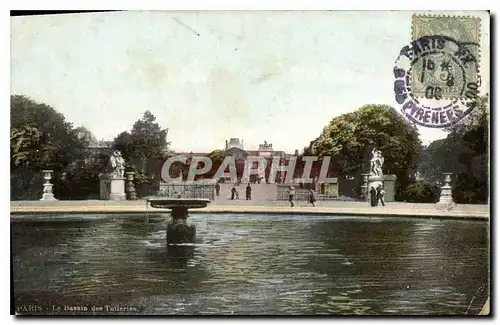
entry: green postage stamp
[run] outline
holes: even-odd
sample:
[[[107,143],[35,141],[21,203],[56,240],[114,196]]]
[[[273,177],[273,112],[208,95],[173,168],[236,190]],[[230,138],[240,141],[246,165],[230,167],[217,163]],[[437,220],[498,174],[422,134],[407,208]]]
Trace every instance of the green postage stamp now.
[[[435,39],[439,45],[429,51],[424,55],[417,55],[412,63],[411,82],[412,93],[417,97],[444,99],[461,98],[465,97],[464,91],[467,87],[467,83],[477,84],[480,78],[478,70],[480,55],[479,45],[480,41],[480,18],[470,16],[414,14],[412,21],[412,42],[417,42],[423,38],[438,36],[442,39]],[[422,50],[432,46],[424,43]]]
[[[402,110],[407,118],[422,126],[434,128],[441,128],[453,125],[469,114],[477,104],[479,96],[485,90],[482,86],[483,80],[488,84],[489,76],[485,75],[486,79],[482,80],[480,72],[485,73],[484,69],[480,71],[481,43],[481,32],[484,13],[476,12],[470,14],[414,13],[411,19],[411,42],[402,48],[396,60],[393,72],[395,77],[394,88],[396,102],[402,106]],[[487,67],[489,62],[487,57],[484,61]]]

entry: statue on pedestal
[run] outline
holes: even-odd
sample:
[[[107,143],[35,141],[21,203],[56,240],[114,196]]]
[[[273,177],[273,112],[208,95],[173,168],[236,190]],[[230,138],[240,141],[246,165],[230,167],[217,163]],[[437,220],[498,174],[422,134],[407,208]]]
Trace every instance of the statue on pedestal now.
[[[121,155],[120,151],[116,150],[110,158],[110,164],[112,168],[112,172],[110,174],[110,178],[109,182],[110,186],[109,195],[109,200],[126,200],[125,187],[125,162]]]
[[[116,150],[110,158],[110,162],[112,169],[113,167],[112,176],[114,178],[124,178],[125,168],[125,163],[124,159],[123,159],[120,151]]]
[[[393,202],[395,198],[395,183],[397,178],[396,175],[388,174],[384,175],[383,171],[384,159],[381,150],[374,148],[372,151],[372,156],[370,160],[370,168],[369,173],[361,174],[363,178],[361,187],[362,197],[368,201],[373,198],[376,199],[379,193],[383,193],[382,198],[384,203],[387,202]]]
[[[372,151],[372,157],[370,163],[370,176],[383,176],[382,168],[384,161],[381,151],[375,148]]]

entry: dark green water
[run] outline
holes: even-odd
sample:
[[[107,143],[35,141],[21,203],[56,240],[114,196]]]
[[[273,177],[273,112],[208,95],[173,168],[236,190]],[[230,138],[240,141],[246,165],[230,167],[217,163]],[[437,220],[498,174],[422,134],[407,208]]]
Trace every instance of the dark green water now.
[[[192,315],[215,314],[249,315],[254,314],[281,315],[292,314],[423,315],[466,314],[478,314],[488,295],[489,279],[488,222],[414,219],[249,215],[216,215],[194,214],[187,220],[197,228],[196,244],[189,246],[166,246],[166,215],[87,216],[81,221],[11,221],[15,302],[19,310],[40,310],[44,314],[68,306],[89,308],[84,314],[92,315],[92,306],[105,309],[108,305],[132,308],[131,313],[154,314],[187,314]]]

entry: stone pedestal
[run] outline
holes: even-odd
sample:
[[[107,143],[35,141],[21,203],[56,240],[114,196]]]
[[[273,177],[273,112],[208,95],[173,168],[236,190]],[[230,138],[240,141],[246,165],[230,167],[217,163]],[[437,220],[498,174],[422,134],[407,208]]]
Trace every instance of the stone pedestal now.
[[[109,200],[119,201],[124,200],[126,199],[125,188],[125,178],[115,177],[117,178],[111,178],[110,181],[110,189]]]
[[[99,195],[100,200],[109,200],[110,190],[110,178],[109,174],[105,173],[100,173],[99,176],[100,196]]]
[[[42,201],[57,201],[52,191],[53,184],[49,183],[52,177],[53,170],[43,170],[43,177],[45,181],[43,190],[43,194],[41,199],[39,200]]]
[[[384,198],[386,202],[394,202],[395,200],[395,184],[397,179],[396,175],[384,175],[383,186],[384,189],[386,193]]]
[[[395,175],[390,175],[374,176],[372,175],[368,177],[367,198],[369,201],[369,191],[371,187],[377,188],[378,186],[382,185],[382,187],[385,191],[385,195],[384,198],[385,202],[391,202],[395,201],[395,182],[397,178]]]
[[[133,180],[134,180],[134,172],[128,172],[126,173],[127,181],[127,199],[130,200],[137,200],[137,196]]]
[[[167,243],[172,244],[193,243],[195,238],[196,231],[195,226],[189,225],[187,223],[188,212],[187,208],[181,207],[172,208],[171,215],[172,219],[167,225]]]
[[[370,174],[368,173],[363,173],[365,174],[361,174],[362,178],[361,193],[361,199],[365,201],[369,201],[368,180]]]
[[[438,202],[438,204],[453,204],[452,191],[452,189],[450,184],[451,180],[451,173],[443,173],[444,177],[444,184],[441,188],[441,193],[440,198]]]
[[[211,200],[202,198],[179,198],[157,197],[151,197],[146,200],[153,208],[166,208],[171,209],[171,220],[167,226],[167,244],[173,244],[190,243],[194,242],[195,236],[195,227],[187,224],[186,220],[188,216],[188,208],[205,208],[210,201]]]

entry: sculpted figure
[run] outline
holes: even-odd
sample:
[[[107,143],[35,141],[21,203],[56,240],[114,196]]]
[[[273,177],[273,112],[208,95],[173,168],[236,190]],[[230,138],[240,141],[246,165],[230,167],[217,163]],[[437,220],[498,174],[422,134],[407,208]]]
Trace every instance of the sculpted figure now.
[[[112,173],[113,177],[118,177],[123,178],[124,176],[125,166],[125,162],[123,158],[122,157],[121,152],[117,150],[118,151],[114,151],[113,155],[110,158],[110,162],[111,166],[113,169]]]
[[[370,174],[374,176],[381,176],[383,175],[382,168],[384,161],[381,151],[374,148],[372,151],[372,156],[371,163]]]

